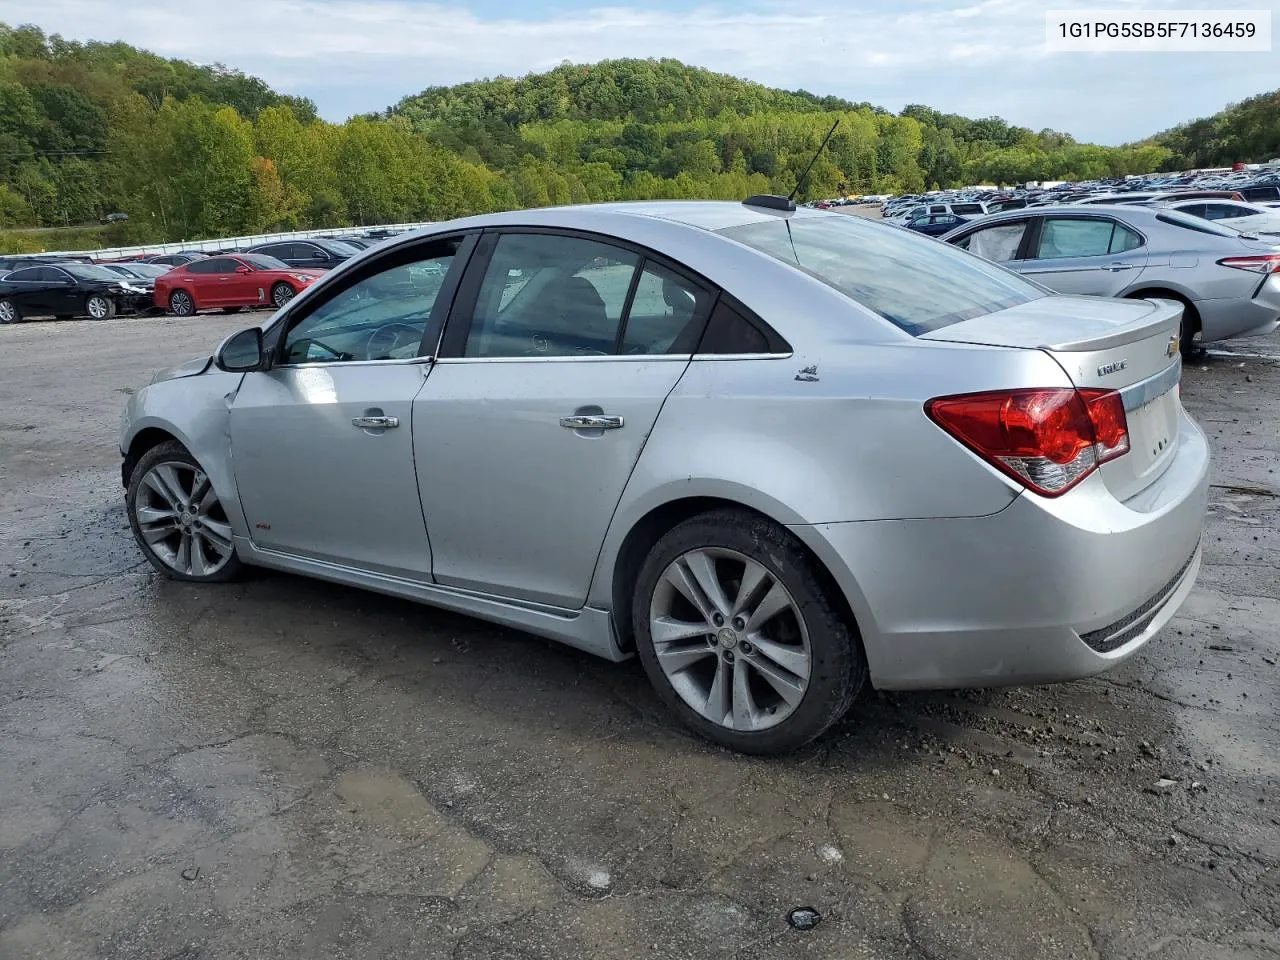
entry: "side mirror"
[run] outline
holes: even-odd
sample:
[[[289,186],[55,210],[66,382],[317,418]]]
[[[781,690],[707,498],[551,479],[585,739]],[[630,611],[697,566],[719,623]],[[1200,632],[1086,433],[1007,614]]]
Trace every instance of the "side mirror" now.
[[[240,274],[246,274],[252,272],[248,266],[244,265],[237,266],[235,273]]]
[[[263,348],[262,330],[257,327],[240,331],[227,338],[219,347],[215,357],[215,363],[218,368],[226,372],[247,372],[265,369],[265,358]]]

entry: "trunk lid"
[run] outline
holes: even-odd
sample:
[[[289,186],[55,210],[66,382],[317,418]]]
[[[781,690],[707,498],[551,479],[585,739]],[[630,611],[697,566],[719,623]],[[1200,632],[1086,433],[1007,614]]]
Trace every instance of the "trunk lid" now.
[[[1099,471],[1113,495],[1125,501],[1156,481],[1176,452],[1181,408],[1178,388],[1181,371],[1179,336],[1183,307],[1176,302],[1061,296],[1050,296],[924,334],[923,339],[1045,351],[1057,361],[1076,387],[1119,390],[1124,401],[1131,448],[1128,453],[1103,465]]]

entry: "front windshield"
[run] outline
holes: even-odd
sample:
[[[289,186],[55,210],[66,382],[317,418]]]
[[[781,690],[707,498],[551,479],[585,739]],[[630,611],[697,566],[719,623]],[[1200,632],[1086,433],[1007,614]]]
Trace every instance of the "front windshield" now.
[[[913,335],[921,335],[964,320],[988,314],[1046,296],[1046,292],[1012,272],[940,242],[893,227],[854,217],[835,214],[774,219],[719,230],[723,235],[761,251],[822,281]]]
[[[117,281],[122,278],[119,274],[103,266],[78,263],[60,263],[59,267],[78,279],[91,280],[100,280]]]

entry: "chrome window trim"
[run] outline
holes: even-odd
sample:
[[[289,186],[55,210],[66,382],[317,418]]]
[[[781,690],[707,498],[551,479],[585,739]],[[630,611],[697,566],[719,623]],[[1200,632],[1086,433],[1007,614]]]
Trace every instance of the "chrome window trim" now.
[[[1126,413],[1137,410],[1174,389],[1180,381],[1182,372],[1181,356],[1162,371],[1147,379],[1119,390]]]
[[[297,369],[381,365],[395,365],[428,364],[436,361],[430,356],[417,356],[409,358],[369,360],[340,360],[285,364],[275,364],[269,369]]]
[[[510,357],[458,357],[438,358],[433,362],[441,364],[467,363],[579,362],[671,361],[688,362],[694,360],[711,360],[785,359],[794,355],[790,353],[784,354],[765,353],[717,354],[652,354],[618,355],[553,356],[543,357],[530,356]]]

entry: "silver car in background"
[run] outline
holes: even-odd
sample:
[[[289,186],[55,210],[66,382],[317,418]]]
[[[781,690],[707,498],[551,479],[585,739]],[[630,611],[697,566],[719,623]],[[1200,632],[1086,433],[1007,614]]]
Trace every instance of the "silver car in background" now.
[[[1152,638],[1189,594],[1199,566],[1209,467],[1207,440],[1179,403],[1178,304],[1058,296],[967,253],[886,225],[756,197],[748,203],[640,203],[519,211],[459,220],[389,240],[337,268],[258,327],[230,336],[213,355],[162,373],[127,400],[120,444],[128,513],[139,547],[162,574],[191,582],[228,581],[248,563],[349,584],[485,618],[618,661],[637,654],[660,697],[696,732],[739,751],[793,750],[837,722],[866,683],[881,689],[986,686],[1083,678],[1115,666]]]
[[[1274,237],[1268,240],[1242,233],[1236,228],[1161,207],[1081,205],[1011,211],[982,218],[943,236],[942,240],[1004,265],[1060,293],[1133,298],[1166,298],[1181,303],[1184,313],[1182,343],[1187,350],[1195,343],[1272,333],[1280,324],[1280,245]]]

